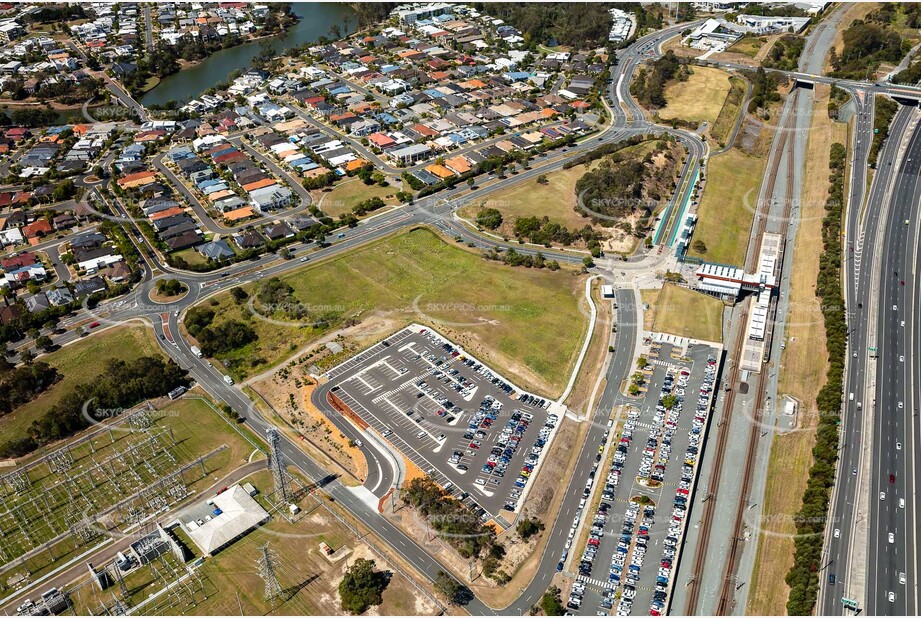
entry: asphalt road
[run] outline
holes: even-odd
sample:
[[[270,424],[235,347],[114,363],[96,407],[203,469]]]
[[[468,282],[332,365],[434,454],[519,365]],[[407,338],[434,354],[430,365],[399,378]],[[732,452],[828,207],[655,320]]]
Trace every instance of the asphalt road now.
[[[842,613],[841,597],[857,598],[852,578],[864,578],[863,568],[852,574],[855,562],[862,562],[868,570],[866,548],[856,546],[860,542],[854,533],[862,520],[866,526],[867,513],[859,507],[858,485],[875,472],[864,467],[861,460],[869,446],[869,438],[864,436],[865,414],[875,414],[872,402],[865,395],[865,390],[875,375],[868,348],[876,343],[869,331],[869,311],[872,303],[878,303],[871,286],[876,250],[889,248],[883,235],[891,222],[895,221],[895,212],[883,218],[884,201],[889,199],[888,188],[898,173],[895,166],[901,141],[895,137],[905,135],[912,112],[908,107],[897,114],[890,129],[890,135],[879,155],[877,170],[861,216],[864,188],[855,175],[864,171],[861,167],[866,159],[869,140],[868,121],[858,116],[858,129],[855,136],[853,165],[855,176],[849,201],[845,245],[845,292],[849,324],[848,363],[844,393],[837,483],[833,494],[826,540],[818,608],[821,614],[833,615]],[[867,107],[861,111],[858,106],[858,115],[866,114],[872,124],[872,109]],[[836,586],[830,585],[829,574],[835,574]],[[878,490],[871,493],[871,499],[878,499]],[[855,393],[854,401],[849,400],[849,393]],[[880,311],[885,309],[885,303],[879,303]]]
[[[916,615],[918,563],[917,549],[916,492],[921,459],[916,456],[921,433],[918,426],[920,345],[918,316],[921,311],[921,277],[918,272],[921,226],[917,207],[921,200],[921,129],[915,129],[897,174],[885,230],[877,327],[879,356],[877,365],[876,400],[873,436],[873,466],[870,471],[869,562],[866,601],[867,613],[874,615]],[[906,584],[900,584],[900,573],[905,573]]]

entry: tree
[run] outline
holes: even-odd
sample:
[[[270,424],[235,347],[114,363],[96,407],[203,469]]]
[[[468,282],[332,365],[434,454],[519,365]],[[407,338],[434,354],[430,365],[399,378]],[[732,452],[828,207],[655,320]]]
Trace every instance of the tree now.
[[[544,529],[544,524],[537,518],[530,517],[520,520],[516,528],[518,535],[525,541],[526,541]]]
[[[455,603],[459,603],[461,593],[463,586],[449,574],[441,570],[438,570],[434,583],[437,590],[441,591],[447,598],[449,602]]]
[[[56,202],[64,201],[73,198],[76,194],[76,187],[71,179],[66,179],[57,185],[52,193],[52,199]]]
[[[383,602],[382,595],[389,582],[392,574],[388,571],[374,571],[375,561],[359,558],[347,571],[339,585],[342,609],[354,614],[360,614],[366,612],[370,607],[379,605]]]
[[[50,337],[46,335],[41,335],[43,336],[38,337],[35,342],[37,347],[41,349],[46,352],[48,352],[54,347],[54,343]]]
[[[248,297],[248,293],[239,286],[234,286],[236,287],[231,288],[230,292],[234,300],[238,304],[242,304]]]
[[[595,266],[595,264],[591,256],[586,256],[583,260],[583,264],[586,268],[590,268],[594,266]]]
[[[544,185],[548,184],[548,180],[546,174],[540,174],[537,178],[536,180],[538,184],[540,184]]]
[[[477,214],[476,221],[478,225],[488,229],[494,230],[501,226],[503,219],[501,212],[494,208],[487,208],[482,210]]]
[[[540,605],[545,614],[549,616],[560,616],[565,614],[565,608],[561,599],[561,592],[559,588],[555,586],[550,586],[541,599]]]
[[[162,280],[162,279],[157,282],[157,291],[164,296],[177,296],[186,290],[186,286],[178,280],[174,279],[168,279]]]

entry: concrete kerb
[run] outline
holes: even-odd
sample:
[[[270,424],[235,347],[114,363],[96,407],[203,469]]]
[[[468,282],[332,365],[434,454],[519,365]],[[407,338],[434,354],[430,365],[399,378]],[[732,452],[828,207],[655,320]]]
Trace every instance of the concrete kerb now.
[[[398,488],[403,484],[406,476],[406,466],[402,456],[395,450],[391,444],[378,434],[376,430],[369,426],[363,433],[366,438],[371,445],[385,456],[395,473],[392,485],[391,490]]]

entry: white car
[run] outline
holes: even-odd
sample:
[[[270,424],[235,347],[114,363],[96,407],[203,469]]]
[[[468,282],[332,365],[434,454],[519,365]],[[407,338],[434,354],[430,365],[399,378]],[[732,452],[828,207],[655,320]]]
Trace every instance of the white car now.
[[[885,492],[880,492],[879,497],[880,501],[884,501],[885,499]]]
[[[838,528],[834,529],[834,533],[833,534],[834,538],[839,538],[840,536],[840,529],[836,529]]]
[[[895,540],[894,533],[890,533],[892,532],[888,533],[888,541],[890,544],[894,544]]]
[[[901,450],[902,444],[901,446],[901,442],[897,442],[896,445],[896,450]]]
[[[888,601],[891,603],[895,601],[895,593],[891,591],[888,594]]]
[[[899,575],[899,580],[900,584],[906,584],[906,575],[904,572],[900,572]]]

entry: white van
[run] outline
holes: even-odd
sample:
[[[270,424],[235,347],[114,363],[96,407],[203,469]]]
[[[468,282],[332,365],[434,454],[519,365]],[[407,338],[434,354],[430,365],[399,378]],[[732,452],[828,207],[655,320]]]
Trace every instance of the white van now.
[[[849,401],[854,401],[854,399],[855,397],[853,392],[849,394]]]

